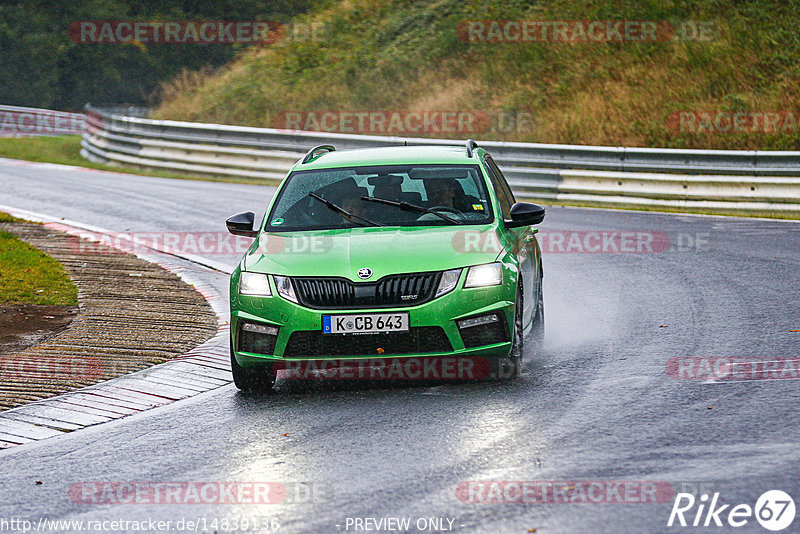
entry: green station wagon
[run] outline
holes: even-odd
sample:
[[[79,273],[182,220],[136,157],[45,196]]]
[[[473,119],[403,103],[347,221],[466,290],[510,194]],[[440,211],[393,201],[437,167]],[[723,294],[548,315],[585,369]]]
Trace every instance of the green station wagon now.
[[[448,378],[447,370],[471,371],[458,378],[506,377],[520,375],[524,336],[530,333],[539,342],[544,328],[541,255],[534,226],[544,220],[544,207],[517,201],[498,166],[484,149],[470,139],[465,146],[410,146],[337,151],[330,145],[315,147],[291,169],[274,196],[259,226],[252,212],[238,214],[226,220],[230,233],[256,238],[231,277],[231,366],[236,387],[246,391],[269,390],[280,369],[288,370],[301,363],[316,369],[352,367],[347,377],[353,376],[352,366],[369,362],[370,367],[386,361],[415,363],[419,368],[408,376],[419,378]],[[370,377],[394,378],[391,374],[366,374]],[[476,369],[489,370],[482,376],[476,376]],[[419,362],[438,361],[428,368]]]

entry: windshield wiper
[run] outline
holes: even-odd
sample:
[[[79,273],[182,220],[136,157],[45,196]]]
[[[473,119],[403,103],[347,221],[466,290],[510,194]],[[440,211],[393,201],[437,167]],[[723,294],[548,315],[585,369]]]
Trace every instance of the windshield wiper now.
[[[433,214],[453,224],[459,225],[463,222],[428,208],[409,203],[402,201],[395,201],[374,197],[361,196],[361,200],[380,203],[400,208],[401,210],[422,213],[428,213]]]
[[[348,221],[357,222],[353,220],[355,219],[372,226],[384,226],[384,225],[353,214],[347,211],[341,207],[330,201],[311,191],[308,195],[318,200],[332,210],[344,216]],[[362,226],[366,226],[363,223]]]

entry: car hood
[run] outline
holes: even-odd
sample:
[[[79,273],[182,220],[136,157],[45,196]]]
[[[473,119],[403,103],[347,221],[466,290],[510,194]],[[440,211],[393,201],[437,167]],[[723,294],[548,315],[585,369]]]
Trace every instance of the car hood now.
[[[360,268],[370,268],[373,274],[367,280],[374,281],[386,275],[410,272],[439,271],[495,261],[502,248],[499,233],[494,225],[461,227],[366,228],[278,233],[261,232],[258,239],[258,247],[254,244],[244,258],[244,270],[278,275],[342,277],[355,281],[360,281],[357,273]]]

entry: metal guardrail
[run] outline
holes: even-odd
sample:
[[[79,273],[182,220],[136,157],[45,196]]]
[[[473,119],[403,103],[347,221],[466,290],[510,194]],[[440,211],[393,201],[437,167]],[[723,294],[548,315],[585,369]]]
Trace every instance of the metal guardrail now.
[[[691,150],[562,145],[489,141],[478,143],[491,152],[515,190],[525,197],[611,207],[705,208],[722,213],[760,214],[800,214],[800,152]],[[289,168],[312,146],[329,143],[340,149],[406,145],[453,145],[461,142],[451,140],[297,131],[148,119],[116,114],[87,105],[86,129],[82,141],[82,155],[93,162],[226,176],[239,176],[269,181],[281,179]]]
[[[99,105],[87,104],[86,108],[91,108],[102,112],[106,114],[132,117],[145,118],[149,115],[151,108],[145,106],[128,104],[101,104]]]
[[[0,137],[56,135],[80,135],[83,131],[84,115],[74,113],[27,107],[0,105]]]

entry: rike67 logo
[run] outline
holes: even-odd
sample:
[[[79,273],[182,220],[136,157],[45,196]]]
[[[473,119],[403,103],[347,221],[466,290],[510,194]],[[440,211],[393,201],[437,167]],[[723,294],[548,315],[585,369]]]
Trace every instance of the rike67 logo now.
[[[796,514],[795,502],[787,493],[780,490],[770,490],[762,494],[757,500],[754,507],[744,503],[735,505],[725,504],[719,504],[719,493],[715,492],[709,500],[709,494],[702,494],[697,500],[692,493],[677,493],[667,524],[668,528],[675,525],[701,527],[718,526],[741,527],[749,524],[754,515],[757,522],[764,528],[770,531],[781,531],[791,526]]]

